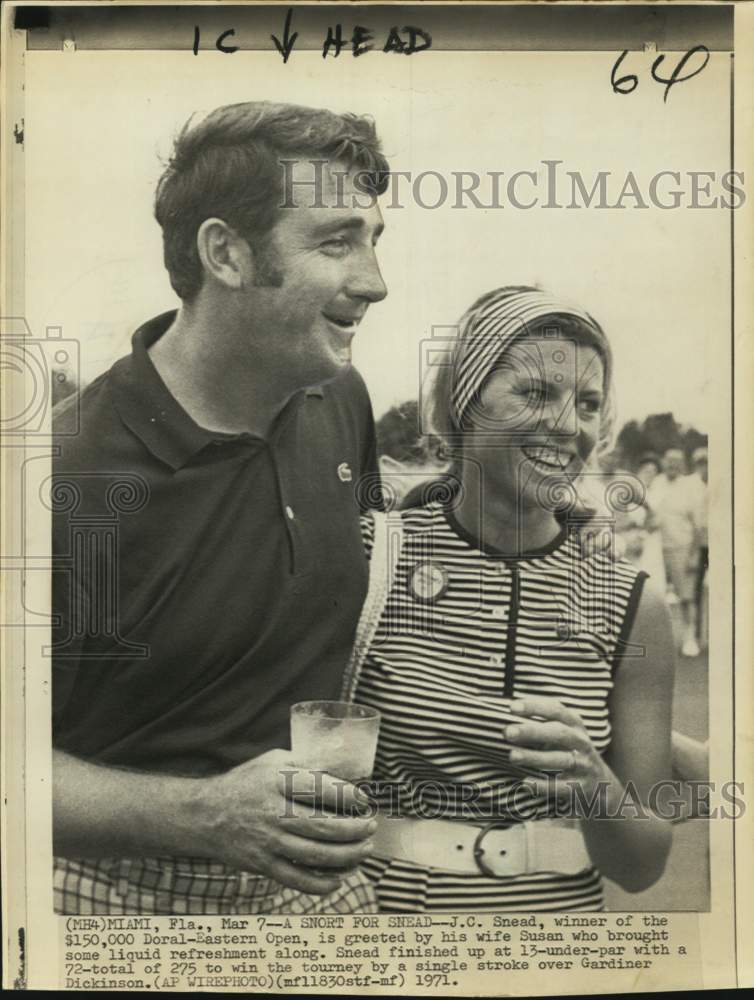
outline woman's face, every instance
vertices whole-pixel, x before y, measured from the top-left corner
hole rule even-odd
[[[595,349],[566,338],[528,337],[515,342],[506,352],[499,367],[483,385],[478,403],[469,409],[470,429],[465,433],[463,447],[466,471],[473,475],[469,460],[477,467],[486,493],[490,488],[518,505],[552,508],[552,503],[543,503],[549,491],[579,473],[596,445],[599,435],[604,392],[604,370],[601,358]]]

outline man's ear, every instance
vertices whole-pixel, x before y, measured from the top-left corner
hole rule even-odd
[[[216,218],[209,218],[202,223],[197,232],[197,249],[205,274],[231,289],[238,290],[250,284],[253,279],[254,265],[252,252],[247,241],[223,220]]]

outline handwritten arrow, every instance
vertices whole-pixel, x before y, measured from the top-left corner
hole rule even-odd
[[[290,35],[290,27],[292,18],[293,8],[289,8],[285,23],[282,43],[274,34],[270,36],[280,54],[281,54],[285,64],[287,62],[297,38],[298,38],[298,31]]]

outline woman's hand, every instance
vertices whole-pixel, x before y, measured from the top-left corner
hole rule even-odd
[[[506,728],[506,736],[515,747],[511,763],[526,764],[551,773],[559,772],[558,778],[527,779],[542,794],[560,799],[570,794],[568,813],[578,818],[593,865],[631,893],[650,887],[661,876],[672,840],[672,828],[659,809],[658,790],[671,773],[670,748],[674,658],[674,645],[669,613],[661,590],[645,585],[631,630],[613,665],[613,689],[610,701],[611,741],[604,758],[596,751],[578,715],[554,699],[526,695],[515,700],[513,708],[528,720]]]
[[[513,702],[510,709],[526,717],[528,721],[506,726],[504,737],[516,747],[510,752],[511,763],[547,772],[553,778],[527,778],[526,783],[536,793],[555,797],[560,800],[573,795],[573,784],[579,784],[591,799],[600,786],[615,781],[615,777],[594,746],[579,715],[554,698],[528,695]]]

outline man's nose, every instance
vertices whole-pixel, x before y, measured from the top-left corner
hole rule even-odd
[[[384,299],[389,292],[383,280],[374,249],[371,249],[361,256],[348,283],[348,293],[353,297],[362,298],[372,302],[378,302]]]

